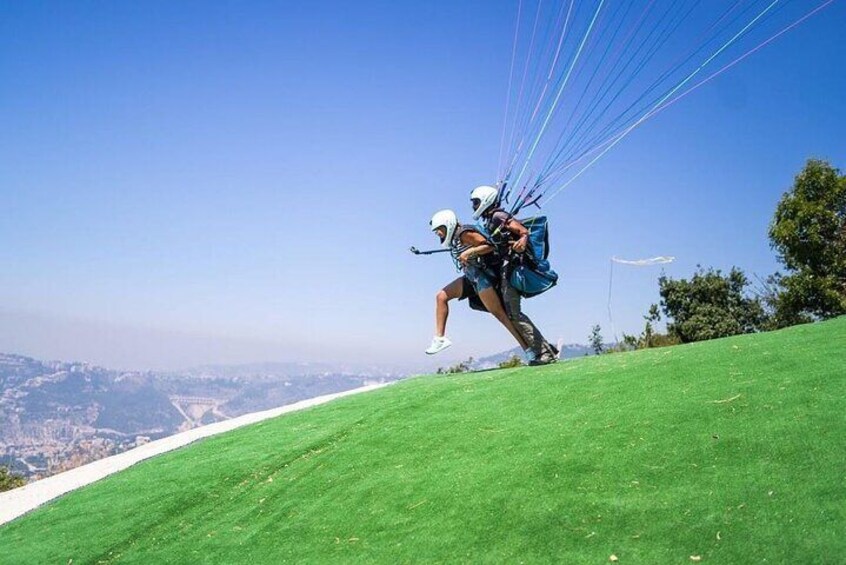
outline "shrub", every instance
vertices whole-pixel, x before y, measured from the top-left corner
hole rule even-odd
[[[23,486],[26,484],[24,477],[11,473],[7,467],[0,466],[0,492],[6,491]]]
[[[517,355],[513,355],[509,358],[499,363],[499,368],[503,369],[514,368],[519,367],[524,365],[523,360]]]

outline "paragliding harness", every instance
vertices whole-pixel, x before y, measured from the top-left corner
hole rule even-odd
[[[458,243],[449,248],[450,254],[457,269],[462,270],[462,266],[458,258],[468,247],[461,244],[461,236],[467,232],[474,232],[483,236],[488,244],[492,245],[496,249],[495,245],[484,231],[480,230],[478,226],[462,226],[455,232],[453,241]],[[483,272],[485,276],[489,277],[493,283],[493,287],[502,301],[502,294],[498,282],[500,278],[500,274],[498,268],[482,257],[475,257],[473,266]],[[471,309],[482,312],[488,312],[467,275],[463,276],[463,286],[461,298],[459,300],[467,299]]]
[[[479,225],[498,250],[506,249],[502,267],[506,269],[506,276],[509,283],[521,296],[528,298],[536,296],[545,292],[557,284],[559,276],[551,267],[548,260],[549,250],[548,219],[544,216],[531,217],[524,220],[518,220],[528,231],[528,241],[525,253],[517,253],[510,249],[511,233],[504,230],[504,225],[514,217],[506,212],[508,216],[504,223],[491,234],[487,234],[485,226]]]

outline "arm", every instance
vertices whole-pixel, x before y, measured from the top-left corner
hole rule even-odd
[[[467,264],[467,262],[477,256],[485,255],[494,251],[494,247],[486,242],[488,241],[480,234],[472,232],[465,232],[461,237],[461,244],[471,246],[461,253],[458,259],[463,264]]]
[[[528,242],[529,231],[516,218],[512,218],[505,224],[505,228],[514,236],[516,240],[512,245],[512,249],[519,253],[525,252]]]

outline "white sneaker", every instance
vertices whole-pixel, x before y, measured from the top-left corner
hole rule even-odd
[[[451,341],[446,337],[441,337],[435,336],[432,341],[429,347],[425,352],[426,354],[431,355],[438,353],[452,345]]]

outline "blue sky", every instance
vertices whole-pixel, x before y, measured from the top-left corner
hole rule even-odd
[[[0,350],[43,357],[85,359],[114,366],[170,368],[205,362],[326,359],[424,364],[423,350],[432,334],[434,293],[457,274],[445,256],[413,257],[406,248],[434,245],[426,224],[433,211],[450,206],[467,219],[469,189],[493,181],[497,163],[516,5],[510,2],[335,2],[321,3],[249,2],[41,3],[1,2],[0,21]],[[809,157],[823,157],[846,169],[846,76],[841,69],[846,53],[844,2],[835,2],[823,12],[638,129],[544,209],[552,220],[552,260],[562,277],[561,287],[524,305],[549,338],[583,343],[595,322],[607,328],[608,258],[669,254],[679,258],[666,273],[684,278],[700,264],[766,275],[779,268],[765,236],[776,202]],[[493,320],[460,306],[454,307],[449,333],[457,345],[437,363],[511,348],[511,338]],[[636,332],[650,303],[657,301],[657,269],[615,269],[614,309],[617,330]]]

